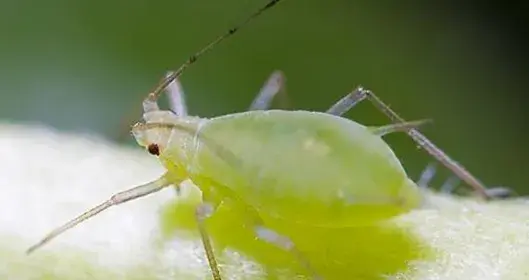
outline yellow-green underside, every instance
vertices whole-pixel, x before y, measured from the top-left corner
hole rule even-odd
[[[292,238],[298,247],[309,260],[314,268],[327,280],[350,279],[381,279],[385,276],[407,271],[409,262],[421,259],[431,259],[435,256],[434,250],[405,228],[395,226],[390,222],[368,227],[357,227],[341,229],[307,228],[284,223],[265,217],[266,225]],[[268,275],[265,279],[276,279],[286,276],[288,280],[295,276],[305,279],[306,273],[293,255],[278,248],[256,239],[252,231],[243,227],[240,222],[244,214],[236,211],[231,211],[229,206],[221,206],[215,214],[207,222],[208,231],[214,243],[217,256],[224,249],[234,250],[257,262],[262,265]],[[187,199],[176,201],[165,206],[161,216],[162,230],[167,241],[174,237],[199,239],[193,214],[196,205],[199,201],[198,192]]]

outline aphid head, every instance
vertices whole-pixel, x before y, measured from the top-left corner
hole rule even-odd
[[[138,144],[143,147],[151,154],[157,156],[163,155],[169,147],[175,151],[186,149],[189,139],[194,136],[201,119],[199,118],[187,116],[180,116],[171,111],[160,110],[156,102],[150,99],[147,99],[143,102],[144,112],[143,116],[144,122],[135,124],[132,128],[132,132]]]
[[[161,111],[159,110],[143,114],[145,122],[135,124],[132,128],[132,133],[138,144],[146,149],[151,155],[159,156],[168,145],[172,130],[170,127],[162,124],[168,124],[175,123],[178,117],[173,114],[169,111]]]

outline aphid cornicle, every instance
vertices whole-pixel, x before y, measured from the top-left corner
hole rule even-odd
[[[108,200],[48,234],[43,240],[28,249],[28,254],[67,230],[112,206],[156,192],[170,186],[178,187],[185,180],[189,179],[201,189],[203,202],[196,208],[196,220],[213,278],[221,280],[220,273],[204,223],[220,203],[228,201],[240,208],[247,218],[241,222],[254,231],[256,237],[294,253],[310,274],[317,277],[318,273],[311,268],[310,262],[288,237],[267,227],[260,218],[261,214],[295,223],[321,227],[340,228],[375,223],[418,207],[421,202],[421,191],[408,176],[390,147],[383,141],[382,136],[397,131],[405,131],[424,149],[447,167],[484,197],[488,196],[484,186],[461,166],[445,154],[415,128],[424,122],[406,122],[402,119],[371,92],[359,87],[339,101],[325,113],[302,111],[266,110],[274,94],[264,88],[248,112],[232,114],[209,119],[188,116],[184,106],[177,106],[176,112],[160,110],[156,101],[161,92],[176,81],[177,77],[202,54],[237,31],[243,25],[281,0],[272,0],[243,23],[215,40],[190,58],[176,71],[169,74],[143,102],[144,122],[133,125],[132,132],[139,145],[158,158],[167,170],[161,177],[151,182],[116,194]],[[395,123],[382,127],[368,127],[340,116],[364,99],[368,99]]]

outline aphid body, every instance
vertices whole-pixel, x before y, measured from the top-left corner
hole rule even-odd
[[[199,186],[209,200],[215,204],[227,199],[240,202],[245,206],[272,217],[309,225],[340,227],[369,223],[394,216],[418,206],[420,202],[420,193],[414,182],[407,177],[406,173],[392,150],[374,130],[351,120],[324,113],[301,111],[270,110],[266,111],[252,111],[227,115],[210,119],[179,117],[168,111],[156,111],[145,114],[146,123],[175,124],[179,127],[162,126],[144,129],[141,125],[133,131],[139,144],[147,148],[154,145],[159,147],[159,157],[168,170],[175,173],[178,180],[188,177]],[[190,128],[187,133],[182,131],[181,126]]]

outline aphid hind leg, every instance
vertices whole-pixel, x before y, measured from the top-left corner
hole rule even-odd
[[[89,210],[63,225],[53,230],[40,241],[28,249],[25,253],[29,254],[46,244],[56,237],[79,224],[113,206],[127,202],[159,191],[172,184],[178,183],[170,180],[169,181],[167,174],[155,180],[150,182],[112,195],[111,198],[97,206]]]
[[[285,79],[284,74],[278,70],[273,72],[263,86],[258,94],[254,99],[251,104],[248,110],[250,111],[257,110],[264,110],[269,109],[271,105],[274,97],[278,96],[276,95],[285,91]]]
[[[216,206],[208,202],[204,202],[197,206],[195,213],[197,224],[203,246],[210,269],[214,280],[221,280],[220,271],[215,256],[209,235],[205,227],[205,220],[212,215],[215,210]]]
[[[432,156],[455,174],[473,188],[478,195],[484,199],[489,199],[490,197],[485,186],[475,177],[461,165],[446,154],[424,135],[412,127],[407,133],[419,146],[425,150]],[[363,100],[367,99],[378,109],[383,113],[394,123],[402,123],[406,121],[402,118],[372,92],[361,87],[357,87],[354,91],[344,97],[331,107],[327,112],[328,113],[336,115],[342,115]]]

